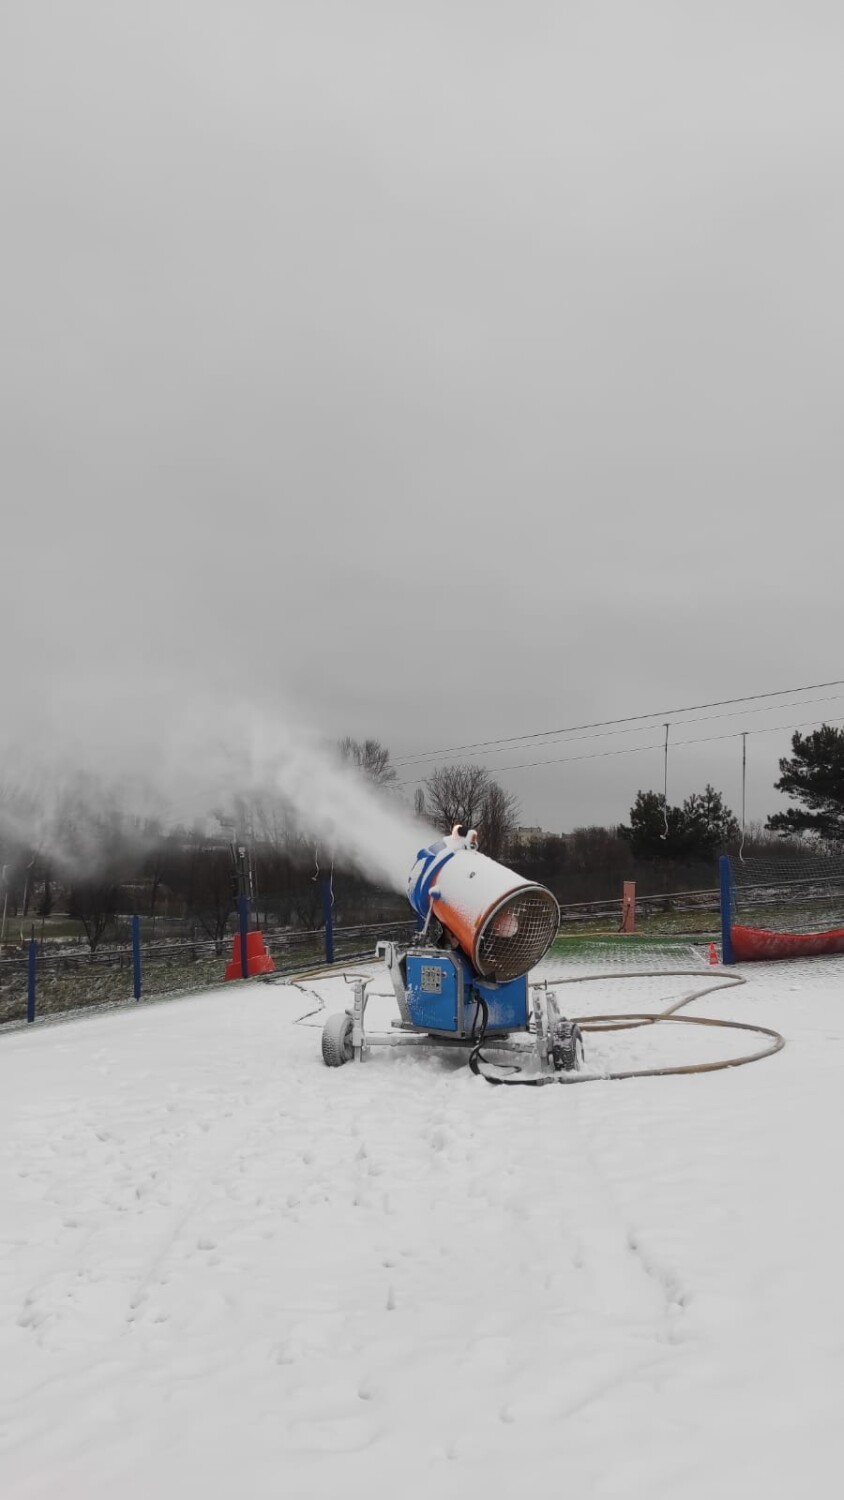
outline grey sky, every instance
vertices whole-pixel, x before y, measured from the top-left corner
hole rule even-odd
[[[0,11],[0,111],[3,193],[0,374],[3,571],[4,707],[11,718],[32,686],[134,673],[140,687],[161,672],[226,693],[235,682],[328,733],[376,734],[400,754],[844,676],[840,646],[844,197],[843,11],[836,4],[720,3],[309,3],[7,0]],[[525,820],[556,828],[623,817],[639,785],[661,787],[661,753],[654,752],[513,773]],[[672,801],[711,780],[738,806],[740,741],[679,749],[671,761]],[[779,803],[770,787],[786,733],[752,740],[748,813],[758,817]],[[844,717],[844,701],[768,717],[770,723]],[[759,726],[751,717],[676,731],[676,739]],[[490,764],[543,758],[516,752]]]

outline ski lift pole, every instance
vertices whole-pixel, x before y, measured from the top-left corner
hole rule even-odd
[[[248,953],[247,948],[249,924],[249,899],[247,895],[241,894],[238,899],[241,970],[241,974],[244,979],[248,978]]]
[[[722,947],[722,964],[729,965],[735,962],[732,944],[732,909],[733,897],[731,869],[729,855],[722,855],[719,862]]]
[[[245,845],[238,845],[236,841],[229,845],[233,864],[233,893],[235,897],[238,919],[241,978],[249,978],[248,936],[250,921],[250,905],[252,888],[251,867],[248,850]]]
[[[28,946],[27,1020],[28,1024],[34,1023],[36,1012],[36,978],[38,945],[33,937]]]
[[[325,942],[325,958],[327,964],[333,964],[334,956],[333,912],[332,914],[333,896],[330,880],[325,879],[322,883],[322,894]]]
[[[136,1002],[140,1000],[142,980],[141,961],[140,928],[140,918],[136,913],[132,918],[132,954],[133,976],[133,994]]]

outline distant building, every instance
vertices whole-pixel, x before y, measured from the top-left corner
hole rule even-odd
[[[513,837],[520,842],[526,843],[533,842],[544,836],[544,830],[538,826],[518,826],[514,831]]]

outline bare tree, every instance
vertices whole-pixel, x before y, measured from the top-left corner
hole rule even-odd
[[[93,778],[80,778],[66,792],[56,818],[56,862],[69,892],[68,913],[83,925],[92,954],[110,927],[120,907],[122,886],[134,876],[140,846],[135,825],[125,817],[117,803],[98,794]]]
[[[120,895],[120,884],[106,872],[93,875],[77,874],[70,885],[68,911],[70,916],[82,924],[89,944],[90,952],[94,953],[116,916]]]
[[[0,866],[3,870],[3,908],[15,915],[27,916],[39,870],[37,866],[41,856],[36,833],[40,817],[40,809],[34,797],[19,787],[6,782],[0,785]]]
[[[482,849],[492,858],[500,860],[504,857],[517,822],[519,806],[517,800],[513,794],[506,792],[496,781],[490,781],[484,797],[481,819],[478,828],[479,838]]]
[[[543,831],[528,837],[512,837],[508,846],[506,862],[519,873],[527,878],[549,887],[556,894],[561,888],[566,869],[567,851],[567,841],[563,836]]]
[[[318,878],[305,871],[299,871],[292,885],[291,900],[293,911],[300,925],[309,930],[316,930],[321,926],[323,908],[322,885]]]
[[[47,861],[44,865],[42,872],[42,896],[38,908],[38,914],[42,919],[42,929],[43,927],[43,920],[51,916],[54,908],[54,883],[51,864]]]
[[[458,822],[477,829],[481,819],[485,797],[489,784],[489,776],[485,769],[477,765],[466,764],[437,768],[425,782],[425,806],[429,818],[444,831],[448,831]]]
[[[344,760],[355,766],[359,770],[374,784],[380,787],[390,786],[396,780],[396,771],[390,764],[390,751],[377,740],[369,738],[362,742],[347,736],[339,742],[339,751]]]
[[[186,914],[195,921],[215,943],[217,953],[221,955],[230,917],[235,905],[235,898],[231,854],[228,848],[208,843],[200,834],[196,833],[188,839],[173,837],[162,870],[163,882],[183,902]]]
[[[483,767],[468,764],[436,769],[425,783],[424,800],[416,803],[417,810],[424,813],[445,832],[458,823],[477,829],[481,848],[493,858],[501,858],[514,828],[518,811],[518,804],[515,798],[492,779]]]

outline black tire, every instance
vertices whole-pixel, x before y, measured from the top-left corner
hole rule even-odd
[[[337,1013],[328,1017],[322,1030],[322,1054],[325,1064],[330,1067],[338,1067],[353,1059],[352,1032],[352,1017],[347,1013]]]
[[[579,1049],[581,1056],[583,1051],[582,1035],[577,1024],[566,1020],[562,1020],[553,1047],[553,1057],[555,1069],[559,1071],[578,1071],[580,1066]]]

